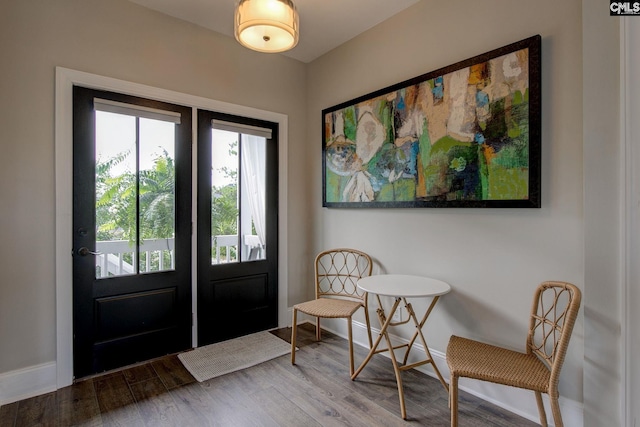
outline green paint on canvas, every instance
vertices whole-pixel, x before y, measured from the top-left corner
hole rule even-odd
[[[399,179],[393,183],[394,187],[396,201],[411,201],[415,200],[416,194],[416,183],[414,179]]]
[[[431,153],[443,152],[446,153],[450,151],[454,147],[458,146],[471,147],[471,142],[465,142],[459,141],[449,136],[444,136],[437,141],[431,148]]]
[[[351,106],[343,109],[344,131],[344,135],[347,139],[351,141],[355,141],[356,139],[357,120],[356,115],[355,106]]]
[[[383,185],[378,193],[375,198],[376,201],[385,202],[395,201],[394,200],[394,188],[392,183],[387,183]]]
[[[510,168],[524,168],[528,167],[529,161],[528,143],[525,138],[514,138],[509,145],[504,146],[501,150],[497,152],[491,163],[494,165],[509,169]]]
[[[407,201],[414,201],[416,196],[416,187],[414,179],[400,179],[392,183],[387,183],[381,187],[380,191],[376,196],[376,201],[392,202]]]
[[[385,138],[385,142],[390,142],[394,141],[394,129],[393,112],[390,104],[384,101],[381,101],[382,106],[380,119],[383,126],[386,132]]]
[[[472,164],[477,162],[478,152],[478,144],[471,145],[470,143],[463,143],[451,147],[448,153],[450,159],[458,158],[459,159],[464,159],[464,164]]]
[[[507,134],[509,138],[516,138],[521,135],[521,130],[519,126],[516,122],[512,120],[509,124]]]
[[[432,152],[429,165],[426,166],[424,170],[424,174],[427,196],[438,196],[445,193],[449,187],[447,175],[448,172],[449,158],[446,152]]]
[[[342,202],[342,194],[347,183],[350,177],[344,177],[334,173],[327,168],[326,177],[326,183],[325,196],[326,202]]]
[[[419,145],[419,154],[422,165],[429,165],[429,161],[431,154],[431,141],[429,135],[429,127],[426,118],[423,120],[422,133],[419,137],[418,141]]]
[[[518,90],[514,93],[512,103],[513,101],[513,105],[518,105],[524,102],[524,97],[521,91],[519,90]]]
[[[381,98],[377,98],[375,102],[375,108],[371,108],[375,116],[382,122],[384,117],[388,114],[384,112],[388,107],[386,102]]]
[[[527,135],[526,137],[529,121],[529,109],[527,103],[522,102],[511,106],[510,111],[511,112],[510,117],[511,120],[509,124],[508,135],[511,138],[517,138],[521,136],[528,140]]]
[[[478,154],[479,172],[480,180],[481,192],[479,196],[481,200],[487,200],[489,197],[489,169],[484,152],[484,147],[478,145]]]
[[[522,168],[505,168],[499,165],[492,164],[488,166],[489,172],[488,200],[501,200],[524,199],[528,198],[528,169]]]

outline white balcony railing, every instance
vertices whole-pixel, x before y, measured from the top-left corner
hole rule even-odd
[[[97,278],[135,274],[135,266],[138,261],[135,247],[131,246],[129,241],[121,240],[113,241],[96,241],[96,248],[96,256]],[[170,270],[175,269],[175,243],[173,238],[167,239],[149,239],[144,241],[140,248],[140,258],[144,261],[140,267],[140,273]],[[216,249],[216,256],[212,260],[212,264],[237,262],[238,235],[221,235],[212,237],[212,244]],[[249,260],[264,259],[264,247],[257,235],[244,235],[243,260]]]
[[[138,263],[137,254],[134,247],[130,245],[129,241],[121,240],[115,241],[96,241],[96,251],[101,254],[96,256],[96,266],[100,268],[97,272],[97,277],[103,277],[134,274],[135,270],[134,266]],[[173,238],[167,239],[149,239],[144,241],[140,248],[140,257],[145,261],[140,267],[140,273],[154,271],[161,271],[175,269],[175,243]],[[169,261],[167,264],[166,259],[167,257]]]
[[[212,237],[212,243],[216,250],[216,254],[215,259],[212,259],[212,264],[216,264],[233,262],[237,262],[238,235],[219,235]],[[260,238],[256,235],[243,235],[243,254],[242,261],[246,261],[264,259],[265,254],[264,250],[265,246],[261,243]]]

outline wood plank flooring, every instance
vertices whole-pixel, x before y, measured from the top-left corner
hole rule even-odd
[[[397,388],[390,360],[382,355],[375,356],[355,381],[349,379],[347,340],[325,332],[321,343],[315,342],[313,326],[303,325],[299,328],[296,366],[292,366],[288,354],[251,368],[229,374],[201,383],[197,382],[174,355],[80,381],[69,387],[50,393],[0,407],[0,427],[29,426],[241,426],[402,426],[406,425],[449,426],[449,412],[446,392],[437,380],[415,370],[403,372],[403,378],[408,420],[401,420]],[[460,391],[460,426],[536,426],[537,424]],[[356,346],[356,365],[366,357],[366,350]],[[290,327],[272,332],[289,341]]]

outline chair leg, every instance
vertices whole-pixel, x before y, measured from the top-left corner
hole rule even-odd
[[[371,349],[373,345],[370,322],[369,314],[367,309],[366,307],[364,308],[365,314],[365,320],[367,329],[369,344],[369,349]]]
[[[450,379],[449,388],[449,403],[450,411],[451,427],[458,427],[458,377],[451,375]]]
[[[292,326],[291,345],[291,361],[292,365],[295,365],[296,350],[296,346],[297,324],[297,311],[294,307],[293,312]]]
[[[555,425],[557,427],[563,427],[563,423],[559,405],[558,398],[556,397],[551,397],[550,402]]]
[[[316,317],[316,339],[317,341],[321,341],[321,330],[320,321],[320,317]]]
[[[355,370],[354,365],[353,339],[352,338],[352,319],[350,316],[348,319],[347,317],[348,325],[348,333],[349,355],[349,360],[350,376],[353,376]]]
[[[535,394],[539,413],[540,421],[542,427],[546,427],[548,426],[547,422],[547,418],[543,403],[542,396],[541,392],[536,391]],[[561,425],[557,427],[561,427],[562,423]]]

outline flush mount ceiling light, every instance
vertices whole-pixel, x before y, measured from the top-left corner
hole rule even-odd
[[[292,0],[238,0],[236,4],[234,24],[235,38],[245,47],[261,52],[274,53],[286,51],[296,46],[299,38],[299,18],[295,5]]]

